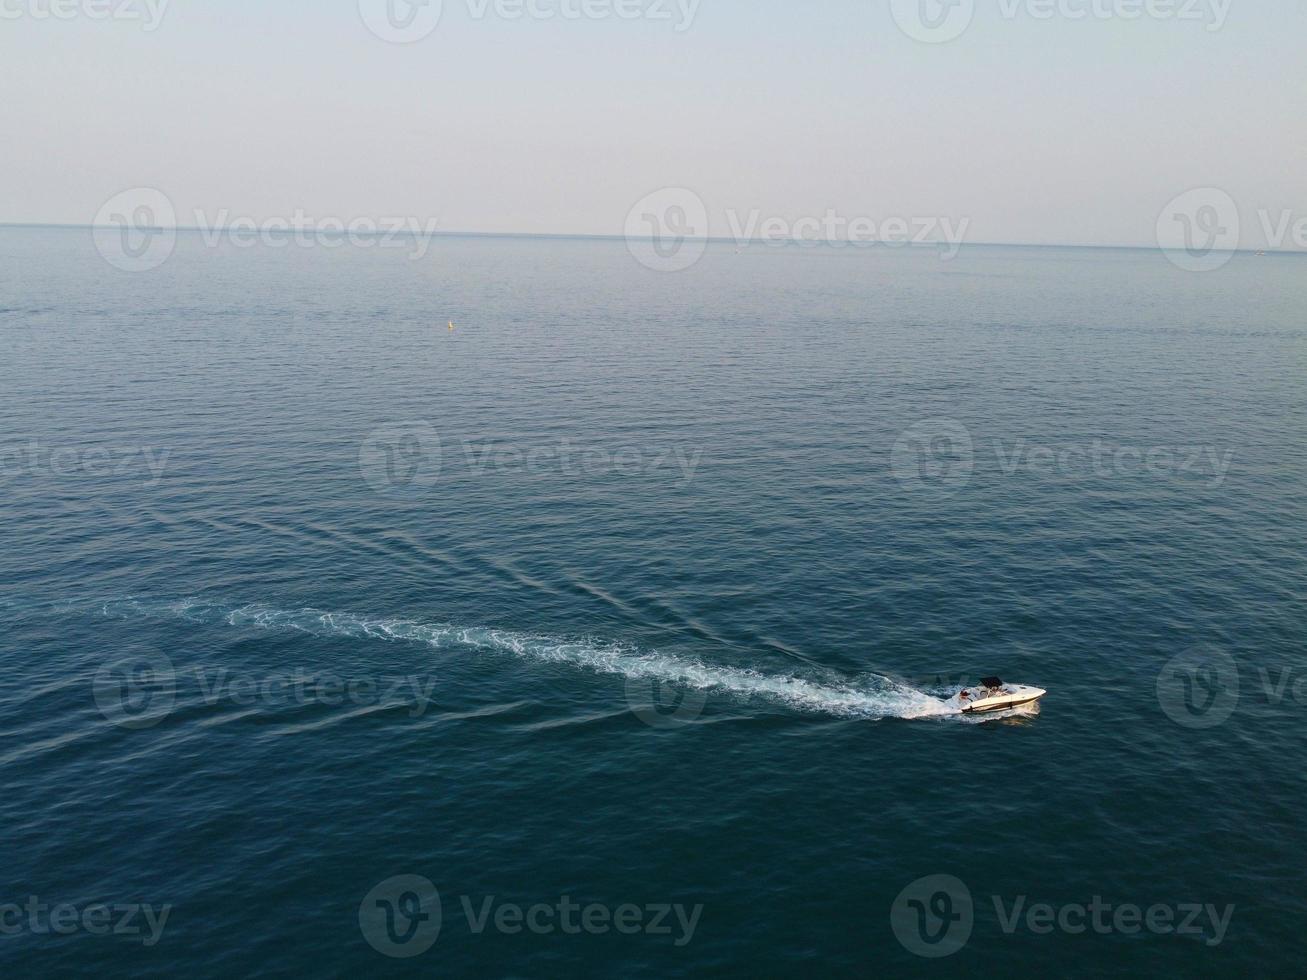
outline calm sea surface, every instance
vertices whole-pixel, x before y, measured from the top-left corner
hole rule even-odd
[[[0,856],[0,968],[6,975],[333,976],[1302,975],[1307,837],[1307,258],[1240,255],[1218,272],[1187,274],[1150,251],[972,247],[948,263],[927,249],[712,247],[693,269],[662,275],[639,266],[620,241],[443,237],[417,262],[404,249],[211,246],[189,232],[159,269],[132,275],[103,261],[86,230],[0,228]],[[986,672],[1050,691],[1041,708],[976,724],[957,714],[955,695]]]

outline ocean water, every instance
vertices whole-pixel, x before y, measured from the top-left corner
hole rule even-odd
[[[1298,975],[1303,951],[1307,714],[1307,258],[1239,255],[1218,272],[1186,273],[1152,251],[971,246],[947,263],[930,249],[711,246],[693,269],[662,275],[639,266],[621,241],[448,237],[417,261],[402,249],[237,247],[184,232],[166,265],[133,275],[104,262],[84,229],[0,228],[0,651],[0,967],[7,976],[606,976],[993,975]],[[957,693],[987,672],[1050,691],[1041,706],[977,722],[958,713]]]

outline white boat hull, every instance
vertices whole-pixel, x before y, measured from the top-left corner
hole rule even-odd
[[[966,703],[962,708],[962,712],[968,714],[979,714],[1006,710],[1034,703],[1038,701],[1047,694],[1046,690],[1030,687],[1025,687],[1012,690],[1008,693]]]

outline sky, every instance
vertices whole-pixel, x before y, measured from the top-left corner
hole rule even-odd
[[[114,195],[139,186],[162,191],[184,226],[239,217],[412,218],[447,231],[622,234],[636,202],[663,188],[687,189],[703,204],[710,233],[729,236],[755,219],[788,228],[804,217],[966,221],[973,241],[1093,244],[1156,244],[1159,218],[1178,195],[1199,187],[1230,201],[1260,247],[1265,213],[1292,238],[1293,221],[1307,222],[1307,2],[1280,0],[454,0],[413,8],[397,0],[0,0],[0,222],[89,224]]]

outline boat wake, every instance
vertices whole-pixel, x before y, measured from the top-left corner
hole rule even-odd
[[[309,635],[423,643],[436,649],[506,654],[542,662],[566,664],[631,680],[666,683],[676,687],[748,699],[760,699],[803,712],[862,719],[960,717],[957,708],[943,700],[880,674],[868,673],[848,676],[829,671],[808,677],[711,664],[679,655],[584,639],[570,639],[490,628],[428,623],[414,620],[381,618],[309,608],[285,609],[263,604],[230,605],[195,599],[170,601],[125,599],[102,603],[101,612],[110,617],[176,617],[197,622],[305,633]]]

